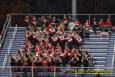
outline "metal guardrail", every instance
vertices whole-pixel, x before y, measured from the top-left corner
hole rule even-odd
[[[7,62],[8,58],[9,55],[12,47],[12,44],[15,38],[17,31],[17,24],[14,29],[14,32],[12,34],[12,39],[11,39],[7,49],[8,49],[8,51],[4,58],[3,65],[2,63],[3,67],[2,65],[2,70],[5,70],[6,66],[5,66]],[[10,24],[9,22],[8,25]],[[11,67],[10,65],[9,67]],[[10,71],[11,72],[11,68]],[[10,74],[11,74],[12,73],[10,73]]]
[[[1,51],[4,40],[5,36],[7,32],[7,30],[9,26],[9,24],[8,24],[10,21],[10,17],[11,17],[9,13],[7,16],[7,18],[4,25],[3,24],[3,29],[1,34],[0,43],[0,51]]]
[[[47,19],[47,16],[51,16],[51,17],[55,16],[57,18],[61,19],[66,16],[66,17],[71,19],[74,20],[79,19],[82,23],[82,24],[88,19],[90,21],[92,21],[92,17],[93,19],[95,17],[97,20],[98,21],[102,18],[105,20],[110,17],[111,21],[112,21],[112,25],[115,25],[115,20],[114,22],[115,18],[115,14],[39,14],[25,13],[11,13],[12,17],[12,23],[11,23],[13,27],[15,24],[16,23],[21,25],[19,26],[24,26],[25,25],[24,22],[24,18],[26,15],[31,16],[35,16],[37,20],[38,23],[40,18],[40,17],[45,16],[46,16]],[[82,19],[84,20],[81,20]]]
[[[12,15],[107,15],[105,16],[109,15],[107,16],[111,15],[115,15],[115,14],[38,14],[26,13],[28,14],[24,13],[12,13]]]
[[[12,49],[12,44],[15,38],[17,31],[17,24],[14,29],[14,32],[12,34],[12,39],[11,39],[7,49],[8,49],[8,53],[6,54],[4,59],[3,66],[5,66],[7,62],[8,57],[10,53],[11,47]]]
[[[2,72],[2,76],[5,77],[6,77],[5,74],[6,76],[8,72],[9,77],[11,77],[14,75],[21,75],[30,73],[28,74],[30,75],[25,77],[41,77],[42,76],[40,76],[37,76],[41,74],[43,76],[42,77],[48,77],[52,76],[50,77],[60,77],[64,76],[65,77],[69,77],[67,76],[71,77],[72,74],[72,77],[79,77],[79,75],[94,75],[94,76],[99,73],[100,75],[101,73],[102,77],[107,76],[111,77],[115,77],[115,73],[112,72],[112,70],[100,70],[100,68],[109,68],[107,69],[114,68],[115,70],[115,67],[55,67],[54,66],[52,71],[49,70],[53,67],[35,67],[20,66],[18,66],[12,67],[10,66],[6,66],[4,70],[1,69],[3,67],[0,67],[0,71],[0,73],[1,71],[0,76]],[[84,70],[84,68],[89,68],[86,70]],[[20,77],[24,77],[24,76],[17,76]],[[9,72],[7,71],[8,69],[9,71]],[[10,76],[11,74],[12,76]]]

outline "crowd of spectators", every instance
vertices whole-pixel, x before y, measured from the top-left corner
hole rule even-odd
[[[92,55],[90,54],[89,53],[87,48],[83,48],[82,45],[84,38],[89,38],[89,33],[92,32],[97,33],[97,31],[106,32],[110,32],[111,30],[111,23],[110,19],[107,19],[107,21],[105,23],[102,18],[98,23],[94,17],[92,22],[91,23],[88,19],[83,25],[78,18],[75,22],[71,19],[64,16],[64,18],[60,19],[55,17],[47,16],[48,17],[42,16],[41,18],[37,19],[33,16],[25,16],[25,24],[27,28],[27,29],[25,32],[25,38],[24,47],[18,50],[17,54],[12,55],[11,58],[11,66],[28,66],[47,67],[52,66],[57,67],[65,67],[69,65],[69,66],[74,67],[93,67],[94,65],[94,60]],[[39,27],[42,27],[40,30]]]

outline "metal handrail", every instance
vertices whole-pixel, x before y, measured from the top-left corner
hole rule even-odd
[[[72,69],[70,68],[74,69],[72,68],[78,69],[76,68],[82,69],[86,68],[91,69],[89,68],[98,69],[106,69],[104,68],[109,69],[115,69],[115,67],[111,67],[101,66],[89,67],[60,67],[62,66],[58,67],[60,66],[56,67],[58,66],[54,67],[55,68],[63,68],[61,69],[68,68]],[[51,68],[51,66],[46,67],[40,66],[41,67],[37,66],[13,66],[11,67],[15,67],[26,68],[24,67],[28,68],[32,67],[35,68]],[[7,68],[12,66],[5,66]],[[1,69],[3,66],[0,66]]]
[[[1,38],[0,43],[0,49],[1,51],[2,47],[6,33],[9,26],[8,24],[10,21],[10,15],[8,13],[7,18],[4,25],[1,35],[1,36],[0,40]]]
[[[15,38],[17,31],[17,24],[14,29],[14,32],[12,33],[12,37],[8,46],[8,53],[6,54],[2,65],[4,66],[2,67],[3,69],[7,66],[5,66],[7,62],[8,58],[9,55],[12,47],[12,44]],[[9,22],[8,25],[10,24]]]
[[[65,67],[69,69],[65,69],[61,68],[63,69],[55,67],[54,67],[53,71],[51,71],[47,70],[51,67],[40,67],[36,68],[32,67],[20,67],[18,66],[17,68],[13,67],[6,66],[5,69],[9,69],[11,71],[5,70],[1,70],[0,68],[2,75],[0,76],[5,77],[6,77],[6,73],[10,72],[11,73],[7,76],[11,77],[16,75],[20,75],[22,77],[23,73],[24,74],[28,75],[32,77],[37,76],[38,77],[38,74],[41,76],[39,77],[44,76],[42,77],[49,76],[51,75],[53,77],[61,76],[59,77],[65,76],[65,77],[73,75],[72,76],[74,75],[74,77],[79,77],[79,75],[92,75],[90,76],[94,75],[92,76],[99,74],[102,76],[107,76],[112,77],[110,76],[114,77],[115,76],[115,72],[114,74],[111,70],[94,70],[96,69],[92,70],[81,70],[76,68],[78,67],[72,68],[74,67]],[[27,70],[22,70],[25,69]],[[41,69],[42,68],[44,69]]]
[[[115,15],[115,14],[37,14],[25,13],[12,13],[12,15]]]
[[[114,49],[112,59],[112,67],[114,67],[114,63],[115,63],[114,61],[115,57],[114,53],[115,55],[115,40],[114,42]],[[111,70],[114,71],[114,68]],[[113,77],[113,76],[114,75],[110,76]]]
[[[4,26],[3,24],[3,29],[1,33],[2,36],[4,33],[5,28],[8,20],[9,18],[9,14],[7,14],[7,16]]]
[[[12,13],[12,15],[115,15],[115,14],[37,14],[25,13]]]

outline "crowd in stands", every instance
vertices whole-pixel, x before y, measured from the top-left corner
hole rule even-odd
[[[81,23],[79,19],[78,19],[75,21],[74,21],[70,18],[68,18],[65,16],[61,19],[55,17],[47,16],[48,17],[43,16],[37,20],[35,16],[25,16],[25,24],[27,28],[27,29],[25,32],[25,39],[24,48],[19,49],[17,53],[17,54],[12,55],[11,60],[11,66],[31,66],[46,67],[50,66],[65,67],[69,65],[69,66],[74,67],[93,67],[94,65],[94,60],[92,55],[90,54],[89,53],[87,48],[83,48],[82,45],[84,38],[89,38],[89,33],[92,32],[96,33],[99,31],[103,32],[107,32],[107,33],[111,31],[111,27],[112,25],[109,17],[106,22],[101,19],[100,20],[98,23],[94,17],[91,23],[88,19],[84,24]],[[39,29],[39,27],[42,27],[42,29]]]

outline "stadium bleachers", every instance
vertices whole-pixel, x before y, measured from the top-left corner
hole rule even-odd
[[[113,65],[113,57],[114,47],[115,33],[113,32],[108,39],[104,38],[100,38],[100,35],[98,34],[90,33],[90,37],[88,38],[84,38],[83,47],[84,48],[88,49],[89,54],[91,54],[93,56],[95,64],[94,63],[94,67],[112,67]],[[14,34],[15,27],[9,27],[6,35],[2,50],[0,54],[0,66],[3,66],[4,74],[3,72],[0,68],[0,71],[2,71],[0,74],[0,76],[7,76],[5,75],[9,76],[14,73],[12,73],[12,68],[7,67],[9,68],[6,67],[9,66],[10,66],[10,59],[11,55],[17,53],[18,49],[23,47],[24,45],[24,36],[26,29],[26,27],[17,27],[17,31],[14,40],[13,37],[13,32]],[[95,75],[83,75],[83,76],[78,74],[74,74],[69,76],[68,74],[66,77],[95,77]],[[23,73],[25,72],[20,72],[18,73],[17,71],[17,75],[20,77],[24,77],[19,73]],[[94,68],[97,69],[102,70],[106,70],[106,68]],[[105,75],[101,76],[104,77],[110,77],[110,74],[109,76]],[[32,77],[30,76],[29,75],[32,73],[28,72],[29,74],[28,73],[28,77]],[[55,76],[57,77],[61,77],[59,76],[58,76],[57,72]],[[12,41],[12,42],[10,45],[11,40],[12,39],[13,39]],[[108,69],[111,70],[111,68],[107,68],[108,71]],[[48,77],[46,76],[45,76],[43,77]],[[45,75],[44,73],[43,75]]]
[[[100,36],[97,34],[95,34],[91,33],[90,36],[90,38],[85,38],[84,44],[83,46],[89,49],[89,51],[93,56],[95,60],[95,67],[98,66],[103,67],[101,66],[107,67],[105,66],[110,66],[112,61],[112,54],[111,54],[113,51],[113,44],[114,46],[113,42],[115,38],[114,39],[115,33],[112,33],[110,37],[110,39],[100,39]],[[10,51],[10,54],[12,54],[16,53],[16,50],[23,45],[24,41],[24,37],[25,27],[18,27],[17,30],[17,32],[14,40],[12,44],[12,47]],[[5,55],[8,53],[8,48],[10,41],[12,37],[12,35],[11,37],[13,30],[14,32],[14,27],[10,27],[12,28],[9,28],[7,33],[5,41],[3,47],[2,51],[0,55],[1,55],[0,58],[0,62],[1,66],[3,64]],[[94,77],[94,75],[85,75],[87,76],[83,76],[86,77]],[[9,62],[6,62],[7,67],[8,66],[10,65]],[[105,77],[109,77],[107,76],[102,76]],[[7,74],[9,74],[8,72]]]

